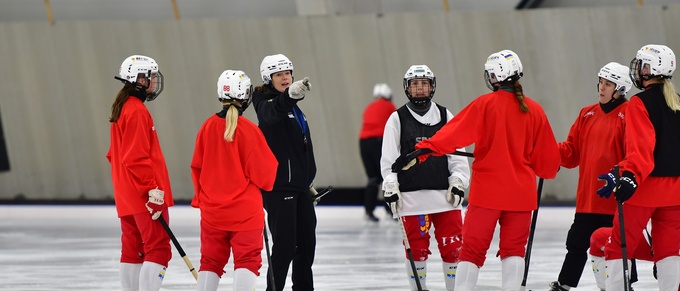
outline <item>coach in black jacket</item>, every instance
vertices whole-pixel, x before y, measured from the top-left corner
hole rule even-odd
[[[292,279],[292,290],[301,291],[314,291],[313,282],[312,265],[314,260],[316,243],[315,230],[317,221],[313,202],[309,192],[316,174],[316,168],[311,138],[306,118],[297,105],[311,88],[308,78],[293,83],[293,66],[289,59],[281,54],[264,57],[260,69],[264,84],[255,88],[253,100],[260,128],[279,163],[276,180],[272,192],[263,192],[264,206],[268,214],[268,222],[271,230],[273,243],[271,259],[272,268],[268,270],[273,273],[274,283],[268,278],[267,291],[283,291],[290,263],[293,262]]]

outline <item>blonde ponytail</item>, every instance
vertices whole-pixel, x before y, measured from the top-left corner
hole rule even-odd
[[[676,111],[680,111],[680,97],[677,92],[674,85],[673,84],[669,78],[665,78],[663,79],[664,87],[663,92],[665,99],[666,103],[671,110]]]
[[[224,134],[224,139],[229,142],[232,142],[234,138],[235,132],[237,125],[239,114],[237,106],[231,102],[223,102],[223,105],[229,106],[225,119],[226,123],[226,128]]]
[[[519,107],[521,112],[525,113],[529,112],[529,108],[527,104],[526,104],[524,100],[525,96],[524,96],[522,87],[518,80],[517,79],[514,83],[514,89],[516,97],[519,103]]]

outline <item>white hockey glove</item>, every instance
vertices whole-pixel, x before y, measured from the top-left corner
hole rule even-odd
[[[289,96],[293,99],[300,100],[304,98],[306,92],[311,90],[311,84],[309,83],[309,79],[310,78],[306,77],[302,80],[296,81],[292,84],[290,86],[288,89]]]
[[[149,199],[146,206],[151,215],[153,220],[157,220],[160,216],[164,208],[165,208],[164,203],[164,191],[156,188],[148,191],[148,196],[149,194]]]
[[[313,201],[313,205],[316,206],[320,200],[321,197],[317,197],[318,193],[319,192],[315,189],[313,183],[309,188],[310,197],[311,197]]]
[[[388,182],[383,185],[384,194],[384,198],[385,202],[389,205],[393,215],[393,218],[399,218],[399,211],[401,210],[402,206],[401,192],[400,191],[398,182]]]
[[[464,199],[464,191],[463,184],[460,178],[454,177],[452,181],[449,182],[448,190],[446,196],[446,200],[451,203],[454,208],[458,207],[463,203]]]

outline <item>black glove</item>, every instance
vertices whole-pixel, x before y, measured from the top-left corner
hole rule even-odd
[[[635,192],[637,188],[638,184],[634,174],[628,171],[624,171],[621,177],[618,181],[614,190],[614,194],[616,198],[616,200],[622,203],[630,199]]]
[[[407,154],[403,154],[398,157],[395,161],[392,166],[392,172],[397,173],[402,170],[407,170],[413,166],[419,163],[418,157],[425,154],[432,152],[432,149],[421,149],[412,151]]]

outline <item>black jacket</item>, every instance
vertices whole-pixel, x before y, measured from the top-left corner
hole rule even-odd
[[[266,92],[253,92],[253,104],[256,111],[259,124],[268,144],[278,161],[277,177],[272,191],[308,191],[310,184],[312,184],[316,174],[316,168],[310,131],[305,116],[297,105],[297,100],[290,98],[287,89],[281,94],[270,85],[265,85]]]

